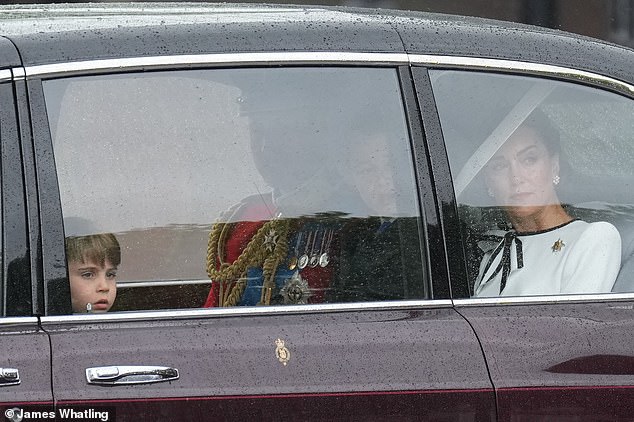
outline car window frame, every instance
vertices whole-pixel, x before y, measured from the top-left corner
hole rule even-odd
[[[71,312],[70,301],[70,287],[67,281],[62,215],[57,184],[57,177],[54,166],[53,154],[45,108],[36,111],[35,104],[45,104],[41,86],[25,79],[25,88],[28,94],[28,111],[31,118],[29,128],[32,132],[29,143],[25,147],[33,156],[32,168],[26,175],[27,183],[35,184],[27,200],[31,215],[37,216],[31,219],[31,232],[37,227],[37,231],[32,236],[32,244],[37,245],[37,262],[34,277],[36,287],[38,315],[63,315]],[[49,142],[41,142],[42,138]]]
[[[452,298],[455,306],[463,305],[468,306],[494,304],[557,303],[573,303],[611,299],[616,301],[634,298],[634,293],[610,293],[579,295],[561,295],[481,298],[470,296],[469,292],[465,246],[459,229],[460,225],[458,210],[458,203],[454,188],[453,177],[449,168],[449,159],[444,143],[438,112],[433,101],[433,112],[439,126],[436,140],[439,153],[434,157],[432,169],[436,185],[443,187],[447,206],[442,209],[448,211],[443,214],[443,225],[446,229],[445,234],[446,246],[459,245],[459,249],[453,259],[449,258],[447,263],[453,276],[451,280]],[[427,71],[432,70],[455,70],[484,72],[550,79],[568,83],[575,83],[621,95],[634,101],[634,85],[611,77],[592,72],[565,67],[545,64],[522,62],[511,60],[462,57],[411,55],[413,73],[418,77],[416,81],[418,91],[423,86],[433,92]],[[423,71],[427,75],[427,79],[419,76]],[[429,86],[422,85],[429,82]]]
[[[2,198],[0,210],[0,227],[2,250],[0,270],[0,341],[5,352],[2,366],[7,373],[12,373],[13,379],[3,376],[3,384],[0,390],[0,403],[38,404],[43,410],[53,410],[53,395],[50,383],[51,371],[51,352],[49,338],[39,325],[32,267],[37,258],[30,246],[31,237],[27,218],[26,197],[28,183],[24,180],[30,152],[24,150],[24,142],[30,142],[30,133],[24,86],[13,78],[18,71],[2,69],[0,73],[0,192]]]
[[[28,159],[28,151],[24,151],[24,143],[30,135],[24,107],[26,103],[25,93],[19,82],[14,82],[10,71],[6,71],[6,76],[0,70],[0,130],[2,173],[0,178],[2,202],[0,230],[2,234],[2,257],[1,274],[2,278],[1,309],[1,316],[29,316],[37,314],[37,299],[34,295],[32,272],[34,258],[29,247],[31,243],[28,224],[25,193],[26,189],[25,174],[28,170],[28,165],[22,161]]]
[[[302,310],[351,309],[373,307],[380,309],[392,306],[407,307],[419,302],[438,301],[449,299],[449,287],[444,265],[430,257],[431,249],[427,246],[441,244],[436,224],[439,219],[433,195],[429,195],[432,185],[418,104],[415,97],[412,77],[405,55],[398,53],[270,53],[257,53],[251,56],[247,54],[214,54],[183,58],[179,57],[165,58],[141,57],[137,59],[91,61],[68,64],[33,66],[25,69],[30,101],[30,113],[35,117],[33,123],[33,135],[36,151],[37,177],[47,189],[40,193],[39,208],[48,210],[42,216],[42,262],[44,283],[42,289],[44,295],[47,299],[45,315],[71,315],[68,309],[50,307],[57,296],[55,288],[45,286],[67,285],[67,278],[63,231],[55,228],[64,227],[56,172],[53,157],[52,139],[48,124],[42,81],[62,77],[111,74],[140,70],[185,70],[194,68],[209,69],[234,67],[245,62],[251,67],[292,66],[351,66],[386,67],[394,69],[398,76],[412,155],[412,163],[418,191],[418,204],[420,219],[420,249],[428,285],[433,284],[429,293],[431,299],[405,300],[401,302],[366,302],[346,304],[302,305]],[[288,308],[271,306],[272,313]],[[155,311],[136,311],[148,316]],[[185,310],[174,309],[169,311],[180,312]]]

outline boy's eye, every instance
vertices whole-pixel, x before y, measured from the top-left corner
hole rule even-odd
[[[115,271],[111,271],[106,274],[107,278],[112,279],[116,278],[117,272]]]
[[[84,271],[86,272],[82,272],[81,275],[84,278],[92,278],[94,277],[94,273],[89,271]]]

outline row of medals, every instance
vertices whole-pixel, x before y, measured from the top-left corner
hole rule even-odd
[[[315,268],[316,266],[325,267],[330,263],[330,257],[328,253],[333,235],[333,230],[322,229],[324,230],[309,231],[304,248],[304,252],[301,256],[297,256],[302,242],[303,232],[299,233],[295,249],[295,253],[290,259],[288,267],[291,270],[297,269],[301,270],[307,267]],[[319,245],[315,246],[315,242],[321,233],[321,239]],[[310,252],[308,249],[310,243]]]

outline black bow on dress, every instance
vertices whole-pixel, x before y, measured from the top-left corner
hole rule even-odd
[[[505,287],[511,268],[511,244],[515,241],[516,248],[517,264],[518,269],[523,267],[523,260],[522,243],[515,231],[509,231],[504,236],[502,240],[492,253],[484,269],[483,276],[487,273],[498,254],[502,251],[502,257],[498,265],[493,273],[483,284],[487,283],[495,277],[501,270],[502,276],[500,286],[500,295]]]

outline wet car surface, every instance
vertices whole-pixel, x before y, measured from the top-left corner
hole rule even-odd
[[[61,412],[62,408],[106,413],[117,420],[509,420],[629,420],[634,412],[634,274],[631,270],[634,166],[634,51],[558,31],[487,20],[431,14],[323,7],[149,3],[141,5],[25,5],[0,7],[0,122],[3,243],[0,336],[1,363],[0,400],[1,410]],[[479,178],[485,163],[482,152],[536,108],[545,112],[558,128],[567,163],[557,193],[575,218],[613,223],[621,237],[620,271],[610,291],[479,298],[474,291],[481,257],[477,244],[501,218]],[[116,300],[106,305],[94,301],[73,309],[65,243],[69,238],[114,233],[120,247]]]

